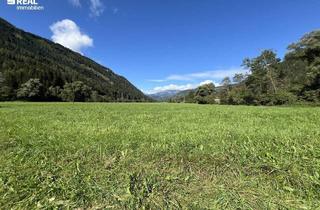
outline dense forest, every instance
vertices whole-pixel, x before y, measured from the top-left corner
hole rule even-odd
[[[264,50],[257,57],[249,59],[249,58],[244,59],[243,66],[249,72],[245,74],[237,74],[232,78],[227,77],[223,79],[220,86],[216,87],[212,84],[203,85],[194,90],[185,91],[171,98],[169,102],[183,102],[207,104],[215,103],[228,104],[267,105],[277,105],[301,103],[320,103],[320,31],[314,31],[301,38],[298,42],[293,44],[288,47],[288,51],[282,60],[278,58],[275,52],[271,50]]]
[[[123,77],[87,58],[60,45],[32,34],[18,29],[0,17],[0,101],[11,100],[51,101],[147,101],[150,99]]]

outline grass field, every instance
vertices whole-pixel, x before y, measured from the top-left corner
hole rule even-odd
[[[68,208],[114,209],[314,209],[320,208],[320,108],[312,107],[256,107],[234,106],[212,106],[189,104],[109,104],[35,103],[0,103],[0,209]]]

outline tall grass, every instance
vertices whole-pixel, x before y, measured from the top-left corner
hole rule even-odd
[[[320,207],[320,108],[312,107],[256,107],[234,106],[212,106],[189,104],[132,104],[30,103],[0,103],[0,209],[67,208],[115,209],[314,209]]]

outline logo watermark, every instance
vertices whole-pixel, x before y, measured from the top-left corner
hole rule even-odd
[[[7,0],[7,4],[9,5],[16,6],[16,9],[19,10],[32,10],[37,11],[44,10],[44,6],[38,4],[37,0]]]

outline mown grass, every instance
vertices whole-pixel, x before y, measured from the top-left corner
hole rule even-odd
[[[0,209],[64,208],[115,209],[318,209],[320,204],[320,107],[256,107],[234,106],[212,106],[189,104],[112,104],[32,103],[0,103]]]

